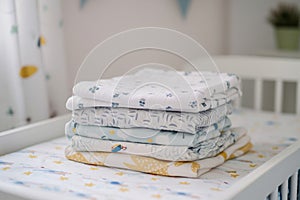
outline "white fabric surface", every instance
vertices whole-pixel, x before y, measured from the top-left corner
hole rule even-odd
[[[132,74],[110,79],[103,79],[96,81],[85,81],[77,83],[73,88],[73,93],[75,97],[69,100],[67,104],[67,108],[73,110],[82,107],[86,104],[89,106],[120,107],[157,110],[181,111],[188,112],[198,112],[210,109],[218,106],[237,98],[240,94],[239,85],[239,77],[233,74],[210,72],[195,72],[166,71],[155,69],[147,68]],[[77,102],[82,101],[83,106]],[[84,99],[78,99],[78,97]]]

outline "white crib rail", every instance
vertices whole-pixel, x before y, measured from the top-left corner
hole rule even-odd
[[[298,177],[298,171],[300,168],[300,141],[290,146],[278,155],[274,156],[271,160],[268,161],[263,165],[259,167],[251,173],[244,177],[240,180],[243,184],[236,183],[226,191],[226,195],[220,194],[220,200],[224,196],[229,197],[225,199],[242,200],[251,200],[255,199],[260,200],[268,198],[272,200],[278,199],[278,193],[280,184],[281,186],[281,190],[282,199],[288,199],[295,200],[297,199]]]
[[[53,139],[55,138],[64,136],[64,127],[66,122],[69,121],[71,117],[70,114],[65,115],[42,121],[31,124],[21,127],[14,129],[8,130],[0,133],[0,155],[2,155],[13,152],[26,147]],[[22,140],[18,139],[22,137]]]
[[[299,184],[298,186],[298,171],[297,171],[290,177],[289,177],[278,187],[269,195],[269,199],[272,200],[297,200],[298,195],[300,198],[298,191]],[[280,193],[277,192],[280,191]]]
[[[296,83],[296,108],[296,113],[300,115],[300,59],[276,58],[261,57],[249,56],[217,56],[213,58],[222,72],[229,72],[238,74],[242,79],[254,80],[254,110],[262,110],[262,100],[263,96],[262,91],[263,87],[263,80],[271,80],[275,82],[275,90],[274,101],[275,103],[274,110],[277,114],[282,112],[283,93],[283,82],[291,82]]]

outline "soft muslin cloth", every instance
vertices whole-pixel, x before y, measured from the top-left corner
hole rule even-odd
[[[190,161],[197,160],[214,156],[222,151],[226,148],[231,145],[242,137],[249,137],[245,136],[246,132],[244,128],[233,128],[224,132],[218,137],[212,138],[208,140],[203,141],[191,147],[185,146],[179,146],[161,145],[127,142],[113,141],[97,139],[89,138],[90,137],[76,136],[76,135],[72,137],[72,148],[76,151],[84,151],[91,152],[95,151],[108,152],[115,152],[127,154],[131,154],[151,157],[163,160],[174,161]]]
[[[88,164],[114,167],[167,176],[197,177],[215,167],[222,164],[228,159],[234,158],[247,152],[252,146],[250,139],[243,127],[232,128],[230,119],[226,117],[232,113],[234,101],[241,96],[239,77],[233,74],[212,72],[189,72],[167,71],[156,69],[144,69],[134,73],[115,78],[80,82],[73,87],[73,96],[69,98],[66,104],[67,109],[72,110],[72,120],[65,125],[65,132],[71,143],[65,150],[65,154],[68,159]]]
[[[212,125],[231,113],[233,109],[232,103],[229,103],[218,107],[214,109],[212,109],[198,113],[176,112],[167,111],[147,110],[136,109],[118,108],[107,108],[103,107],[91,108],[87,108],[79,110],[74,110],[72,114],[73,119],[77,124],[87,125],[106,126],[122,128],[130,128],[139,127],[163,130],[177,131],[191,133],[195,133],[203,129],[203,127]]]
[[[69,100],[66,107],[73,110],[86,106],[115,107],[121,107],[143,109],[191,112],[195,113],[213,108],[237,98],[240,94],[239,83],[239,79],[236,75],[232,74],[212,72],[189,72],[167,71],[155,69],[145,69],[132,74],[110,79],[104,79],[96,81],[88,81],[80,82],[74,86],[73,93],[75,97]]]
[[[71,160],[88,164],[106,166],[127,169],[143,172],[154,174],[169,176],[193,177],[197,177],[213,168],[223,164],[226,160],[234,158],[242,155],[250,150],[252,146],[249,137],[242,137],[232,145],[217,155],[213,157],[207,158],[200,160],[186,162],[178,161],[173,162],[160,160],[154,158],[137,155],[125,154],[118,153],[98,152],[79,152],[74,150],[72,146],[68,146],[65,151],[66,157]]]
[[[65,127],[65,132],[68,138],[72,138],[75,135],[105,140],[132,142],[154,144],[168,145],[185,146],[194,146],[198,143],[206,140],[220,136],[220,131],[225,131],[231,126],[231,122],[229,118],[225,116],[225,118],[214,124],[210,126],[204,127],[196,133],[192,134],[183,132],[157,130],[144,128],[137,128],[123,129],[111,127],[91,126],[81,125],[72,121],[68,122]]]

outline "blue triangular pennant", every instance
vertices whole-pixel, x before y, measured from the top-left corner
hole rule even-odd
[[[190,4],[191,0],[177,0],[180,8],[181,14],[184,18],[186,17],[188,8]]]
[[[82,9],[84,7],[88,0],[80,0],[80,9]]]

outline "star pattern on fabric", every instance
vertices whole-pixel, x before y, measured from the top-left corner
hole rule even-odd
[[[62,164],[63,162],[58,160],[56,161],[52,161],[56,164]]]
[[[122,187],[118,189],[120,190],[118,191],[124,192],[128,192],[130,190],[128,188]]]
[[[63,181],[70,179],[69,178],[64,176],[60,176],[60,180]]]
[[[31,153],[28,157],[33,159],[36,158],[37,158],[37,156],[32,154]]]
[[[24,174],[28,176],[32,174],[32,172],[31,171],[27,171],[22,174]]]
[[[257,164],[252,163],[248,165],[250,166],[249,167],[253,168],[257,166]]]
[[[1,168],[1,170],[5,171],[10,169],[10,167],[5,167]]]
[[[123,176],[125,174],[122,172],[116,172],[118,173],[114,173],[119,176]]]
[[[266,157],[262,154],[258,154],[258,157],[260,158],[264,158]]]
[[[183,182],[179,182],[179,184],[184,185],[190,185],[190,183],[186,181],[181,181]]]
[[[159,194],[153,194],[152,197],[155,198],[160,199],[162,196]]]
[[[210,188],[210,190],[217,191],[223,191],[221,189],[217,188]]]
[[[86,188],[87,187],[91,187],[95,186],[95,184],[91,182],[89,183],[85,183]]]
[[[229,173],[232,178],[236,178],[240,175],[239,174],[235,172],[230,172],[232,173]]]

